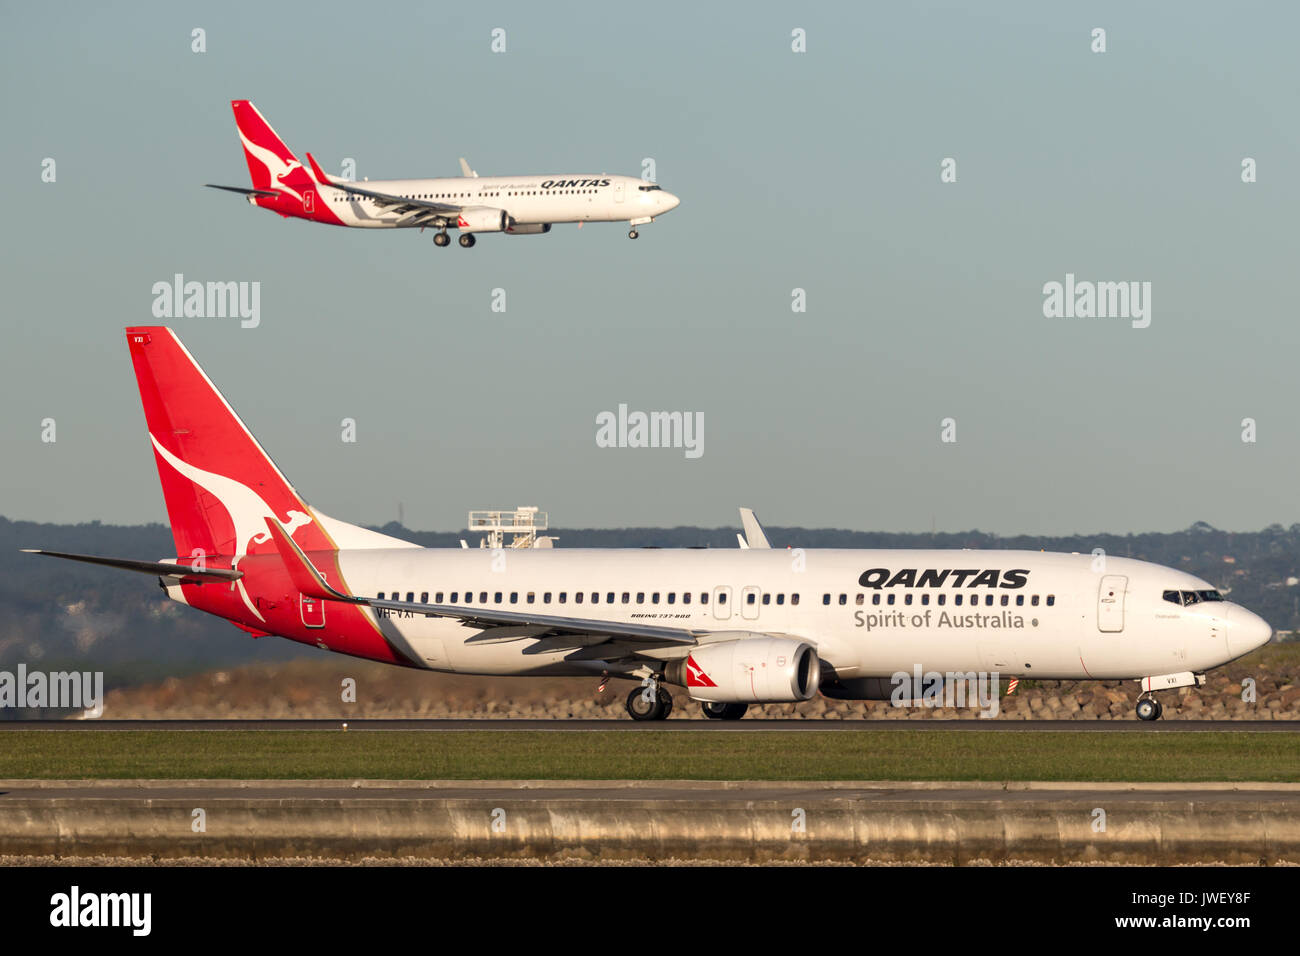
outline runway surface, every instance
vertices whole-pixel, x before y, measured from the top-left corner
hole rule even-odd
[[[904,803],[910,806],[947,804],[1088,805],[1154,804],[1211,802],[1219,806],[1250,805],[1276,801],[1300,811],[1300,789],[1259,784],[1238,789],[1192,785],[1147,784],[1143,785],[1040,784],[1032,788],[975,787],[960,782],[923,789],[888,784],[754,783],[741,781],[730,783],[694,782],[687,786],[672,783],[627,781],[614,785],[597,782],[581,787],[559,782],[529,782],[527,786],[445,781],[429,786],[392,787],[379,782],[359,787],[336,782],[250,781],[229,782],[207,781],[188,786],[173,786],[160,781],[144,785],[125,781],[93,786],[75,781],[24,784],[8,780],[0,790],[0,807],[15,801],[75,801],[152,802],[177,799],[189,805],[215,805],[222,801],[301,801],[335,803],[486,801],[495,805],[548,803],[641,804],[646,802],[697,805],[708,802],[812,805],[849,802]]]
[[[96,720],[0,721],[0,731],[211,731],[246,730],[269,731],[341,731],[345,723],[348,731],[418,731],[433,732],[496,731],[565,732],[616,731],[639,732],[712,732],[739,733],[769,731],[796,732],[913,731],[1145,733],[1247,732],[1252,733],[1300,733],[1300,721],[1216,721],[1182,720],[1142,722],[1135,719],[1097,721],[1041,720],[764,720],[717,721],[704,719],[639,722],[630,720],[440,719],[365,719],[237,720]]]

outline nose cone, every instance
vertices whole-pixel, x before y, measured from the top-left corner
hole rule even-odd
[[[1239,606],[1234,606],[1228,615],[1227,642],[1230,655],[1234,658],[1242,656],[1268,643],[1272,635],[1272,628],[1267,622],[1257,615]]]
[[[672,193],[664,192],[662,196],[663,209],[664,213],[677,207],[680,203],[680,199]]]

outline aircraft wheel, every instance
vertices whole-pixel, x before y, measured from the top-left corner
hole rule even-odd
[[[637,687],[630,692],[626,702],[626,708],[632,719],[638,721],[661,720],[666,718],[672,707],[672,700],[666,691],[659,690],[654,701],[646,701],[645,688]]]
[[[439,232],[433,237],[433,241],[436,246],[444,247],[449,246],[450,238],[446,232]]]
[[[740,720],[747,711],[747,703],[730,703],[708,702],[701,705],[705,718],[725,720]]]
[[[1136,705],[1136,714],[1139,719],[1145,721],[1153,721],[1159,718],[1161,713],[1161,708],[1158,702],[1151,698],[1141,698]]]
[[[476,241],[475,236],[471,233],[464,233],[459,236],[458,241],[461,246],[465,248],[470,248],[474,246]]]
[[[635,239],[639,237],[639,232],[635,229],[631,229],[628,234],[630,239]]]

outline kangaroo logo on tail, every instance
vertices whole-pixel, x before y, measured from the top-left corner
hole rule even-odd
[[[281,520],[258,494],[240,482],[222,475],[202,470],[181,460],[169,452],[151,433],[151,442],[158,453],[178,472],[216,497],[228,513],[235,529],[235,542],[232,568],[237,568],[239,561],[253,544],[265,543],[272,538],[263,519],[270,517],[280,522],[290,536],[299,528],[312,522],[312,516],[297,510],[288,510],[287,520]],[[242,579],[235,583],[245,605],[260,620],[265,620],[250,600]]]

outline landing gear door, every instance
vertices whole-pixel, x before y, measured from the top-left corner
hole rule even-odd
[[[1103,575],[1100,582],[1098,597],[1098,628],[1101,632],[1112,633],[1122,632],[1124,628],[1124,606],[1127,583],[1127,577],[1122,575]]]
[[[731,603],[731,588],[726,586],[719,586],[714,588],[713,595],[713,609],[715,618],[722,620],[729,620],[732,614]]]

